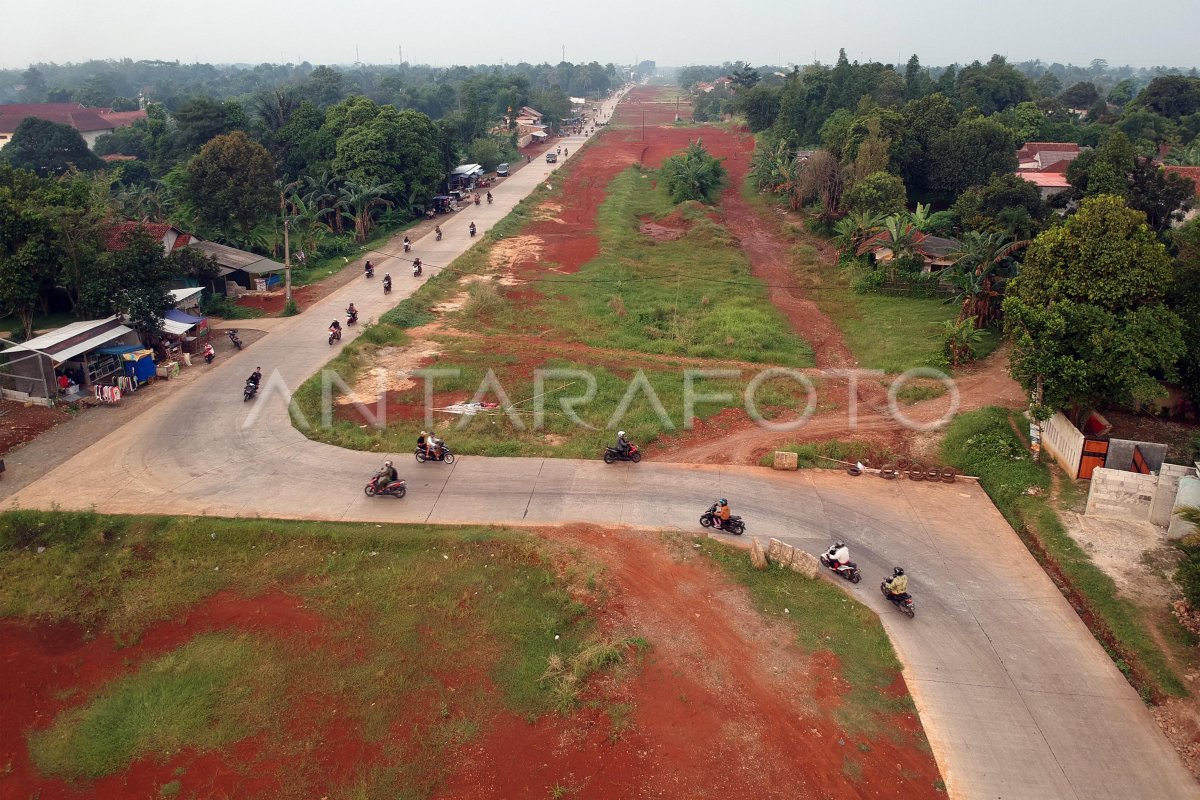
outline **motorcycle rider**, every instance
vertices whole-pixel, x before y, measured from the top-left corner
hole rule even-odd
[[[390,290],[392,286],[392,281],[390,273],[385,273],[383,280],[383,284],[385,291]]]
[[[403,248],[406,253],[410,250],[411,244],[409,237],[406,234],[403,240]]]
[[[417,447],[425,450],[426,458],[432,458],[432,450],[435,441],[435,437],[426,431],[421,431],[417,439]]]
[[[367,278],[373,276],[374,268],[370,260],[367,260],[364,265],[364,274]]]
[[[351,302],[346,310],[347,318],[352,321],[356,321],[358,316],[358,312],[353,302]]]
[[[476,226],[474,222],[470,222],[469,229],[470,236],[474,236],[476,233]]]
[[[631,448],[631,443],[627,440],[625,431],[618,431],[616,442],[616,449],[623,458],[629,456]]]
[[[717,521],[717,527],[724,528],[731,516],[731,510],[726,498],[720,498],[717,502],[714,517]]]
[[[907,577],[902,567],[898,566],[894,568],[893,576],[883,582],[889,594],[889,598],[895,601],[902,601],[908,597],[907,588]]]
[[[412,263],[414,276],[420,276],[422,273],[422,264],[421,259],[417,256]]]
[[[486,194],[486,198],[488,203],[490,204],[493,202],[493,198],[492,194],[489,190]]]
[[[215,349],[211,343],[205,343],[202,354],[208,363],[211,363],[212,359],[215,358]]]
[[[848,547],[840,540],[834,543],[828,550],[826,555],[832,568],[836,570],[841,566],[847,564],[850,559]]]
[[[442,232],[439,225],[435,225],[435,231],[436,241],[440,241],[442,237]]]
[[[376,491],[384,489],[390,484],[398,481],[398,473],[391,460],[386,460],[383,466],[376,474],[374,479]]]
[[[256,389],[259,387],[262,376],[261,367],[256,367],[255,371],[248,377],[247,382],[252,383]]]
[[[334,319],[328,329],[330,333],[335,333],[340,337],[342,329],[340,321],[338,319]]]
[[[445,442],[441,439],[434,435],[430,435],[428,439],[431,448],[430,453],[430,458],[433,460],[441,460],[443,457]]]

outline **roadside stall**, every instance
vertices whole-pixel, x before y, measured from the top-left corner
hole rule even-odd
[[[5,376],[5,389],[35,397],[55,398],[59,393],[59,378],[66,376],[70,382],[87,391],[98,385],[116,386],[116,378],[125,375],[123,364],[117,355],[101,352],[105,347],[130,346],[141,350],[141,343],[135,331],[121,323],[115,315],[104,319],[80,321],[14,346],[4,351],[10,362],[9,371]]]
[[[165,313],[162,328],[164,344],[166,345],[166,360],[182,358],[184,354],[191,355],[199,354],[209,339],[210,333],[207,318],[191,315],[175,309],[170,309]],[[190,359],[184,359],[185,363],[190,363]]]
[[[100,355],[115,358],[120,367],[120,373],[113,376],[110,383],[119,389],[121,394],[129,394],[135,392],[140,386],[156,376],[156,365],[153,351],[138,345],[115,345],[101,348],[96,352]]]

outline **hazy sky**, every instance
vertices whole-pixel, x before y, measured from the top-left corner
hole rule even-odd
[[[755,64],[832,62],[842,46],[852,60],[905,61],[914,51],[927,66],[985,60],[997,52],[1014,61],[1033,59],[1084,64],[1101,57],[1111,65],[1200,65],[1200,0],[1159,0],[1146,6],[1124,0],[825,0],[741,0],[737,2],[702,0],[604,0],[594,3],[373,0],[296,0],[268,3],[252,0],[209,0],[192,3],[146,0],[89,3],[84,0],[0,0],[0,67],[24,67],[33,62],[77,62],[89,59],[151,59],[229,63],[233,62],[394,63],[399,59],[436,65],[560,61],[590,61],[626,63],[650,58],[662,65],[706,64],[741,59]]]

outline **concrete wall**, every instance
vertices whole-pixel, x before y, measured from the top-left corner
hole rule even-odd
[[[1196,477],[1193,470],[1193,476],[1182,477],[1179,481],[1178,490],[1173,510],[1176,514],[1183,507],[1193,507],[1200,508],[1200,477]],[[1198,532],[1195,526],[1177,517],[1173,517],[1168,528],[1168,537],[1173,538],[1181,538],[1190,534]]]
[[[1200,479],[1195,468],[1171,464],[1163,464],[1159,475],[1143,475],[1122,470],[1098,468],[1093,473],[1085,514],[1093,516],[1148,521],[1168,529],[1168,534],[1174,538],[1188,534],[1190,527],[1174,516],[1181,506],[1192,505],[1200,507]]]
[[[1149,520],[1151,508],[1158,482],[1157,476],[1145,475],[1107,468],[1097,468],[1092,474],[1090,490],[1085,514],[1096,516],[1140,520]]]
[[[1134,448],[1139,446],[1146,462],[1152,471],[1159,471],[1164,464],[1168,448],[1165,444],[1118,439],[1112,438],[1109,442],[1109,447],[1106,458],[1105,467],[1109,469],[1128,470],[1132,463]]]
[[[1061,412],[1056,414],[1042,424],[1042,447],[1051,454],[1073,480],[1078,474],[1085,437]]]

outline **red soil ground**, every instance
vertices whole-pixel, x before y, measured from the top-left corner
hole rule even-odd
[[[548,797],[557,786],[588,798],[713,797],[734,800],[769,797],[875,798],[936,797],[937,767],[920,741],[919,722],[910,714],[884,722],[893,732],[871,737],[840,731],[831,715],[845,689],[836,660],[827,653],[802,653],[788,629],[757,614],[744,590],[729,583],[718,568],[682,543],[665,543],[645,534],[575,527],[540,534],[579,546],[603,563],[611,601],[594,608],[604,632],[644,637],[652,647],[640,660],[631,652],[627,668],[592,680],[578,713],[529,721],[502,713],[450,759],[449,778],[434,796],[445,799]],[[141,759],[116,775],[74,784],[38,775],[29,760],[25,736],[120,676],[208,631],[255,631],[296,649],[331,646],[329,634],[344,623],[317,617],[282,587],[252,599],[220,592],[173,620],[151,627],[135,646],[119,647],[108,634],[94,635],[75,626],[0,622],[0,706],[5,710],[0,735],[0,797],[51,799],[157,797],[162,786],[179,780],[182,796],[232,798],[322,797],[336,794],[374,766],[385,765],[389,744],[405,745],[423,717],[437,712],[423,697],[404,698],[388,735],[368,745],[354,722],[337,713],[337,697],[314,697],[304,684],[289,687],[289,711],[274,734],[249,737],[218,753],[185,750],[163,759]],[[443,687],[490,684],[488,676],[467,658],[460,672],[438,676]],[[613,708],[627,709],[623,724],[614,728]],[[906,692],[899,675],[891,692]]]
[[[69,414],[60,408],[49,408],[37,405],[26,407],[23,403],[12,401],[0,401],[0,457],[18,445],[33,439],[42,433],[71,418]]]

